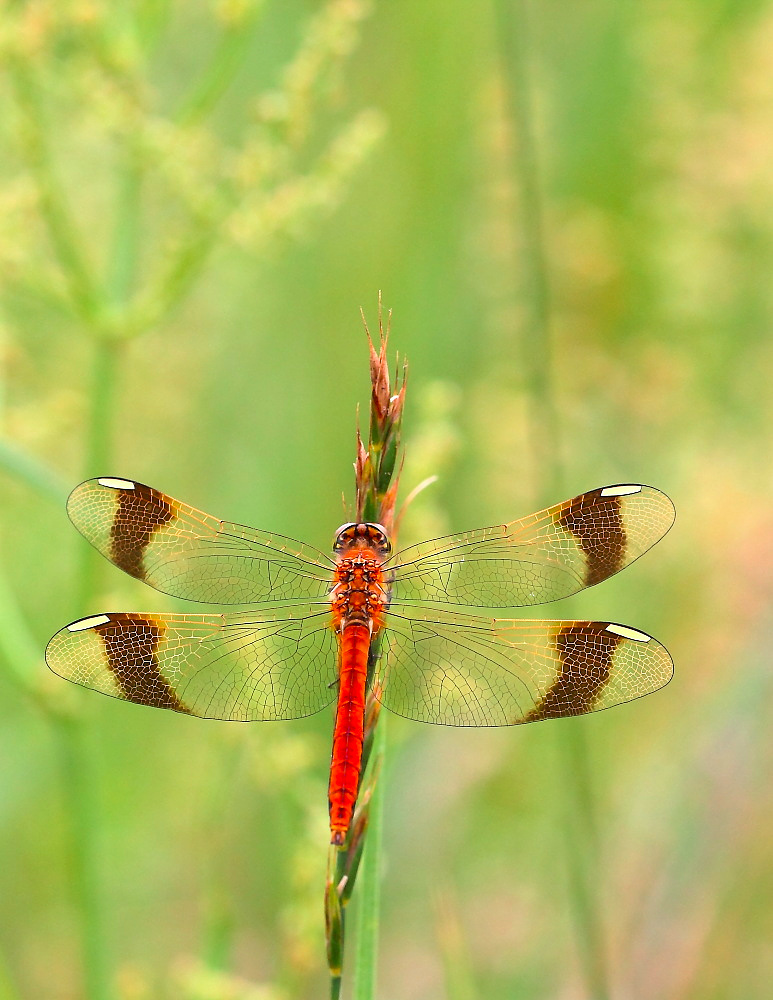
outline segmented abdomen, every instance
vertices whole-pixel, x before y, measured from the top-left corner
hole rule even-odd
[[[331,843],[343,844],[350,825],[358,790],[361,769],[367,666],[370,641],[370,629],[364,623],[352,622],[345,626],[341,639],[339,694],[334,734],[329,790]]]

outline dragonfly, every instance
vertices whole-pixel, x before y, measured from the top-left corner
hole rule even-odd
[[[662,644],[638,629],[608,621],[517,620],[464,612],[532,606],[561,599],[602,582],[633,562],[666,534],[676,518],[672,500],[655,488],[630,483],[599,488],[516,521],[440,537],[393,552],[387,530],[377,523],[346,523],[336,532],[331,555],[290,538],[217,519],[137,481],[101,477],[78,485],[68,499],[68,515],[81,534],[117,567],[163,593],[198,602],[251,607],[226,613],[198,614],[112,612],[83,617],[54,634],[45,652],[49,667],[61,677],[115,698],[204,718],[237,721],[290,720],[310,716],[336,703],[328,798],[332,844],[345,844],[361,780],[365,704],[369,692],[385,709],[411,720],[448,726],[493,727],[582,715],[625,703],[662,688],[673,676],[673,661]]]

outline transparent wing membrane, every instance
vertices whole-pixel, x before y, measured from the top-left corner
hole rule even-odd
[[[671,679],[674,667],[666,648],[645,633],[615,623],[580,621],[521,621],[482,618],[428,611],[413,616],[389,613],[374,683],[376,693],[383,706],[397,714],[416,721],[453,726],[502,726],[589,713],[630,701],[661,688]]]
[[[670,529],[675,515],[670,499],[652,487],[630,484],[597,489],[520,520],[425,542],[400,551],[382,566],[392,591],[373,679],[375,694],[387,709],[416,721],[457,726],[501,726],[594,712],[652,693],[670,680],[674,668],[668,653],[655,639],[632,628],[607,622],[520,621],[460,614],[442,605],[507,608],[556,600],[603,581],[638,558]],[[321,710],[337,698],[338,644],[330,601],[336,563],[323,553],[287,538],[220,521],[135,481],[104,478],[83,483],[73,491],[67,506],[71,519],[84,536],[115,565],[161,591],[184,598],[211,603],[269,605],[246,613],[225,615],[103,614],[73,623],[53,636],[46,653],[50,669],[69,680],[117,698],[209,718],[249,721],[299,718]]]
[[[54,635],[45,651],[48,665],[58,675],[104,694],[140,704],[175,710],[204,718],[243,721],[294,719],[314,714],[336,700],[337,639],[330,625],[330,614],[307,606],[277,610],[276,615],[188,615],[121,613],[102,614],[73,623]]]
[[[73,523],[86,539],[118,567],[160,591],[182,598],[216,604],[237,604],[324,599],[329,589],[334,565],[331,559],[318,550],[294,540],[214,518],[140,483],[113,479],[88,480],[75,488],[68,501],[68,513]]]
[[[394,580],[392,604],[423,602],[501,608],[535,605],[561,599],[604,580],[637,559],[669,530],[675,518],[674,506],[664,493],[647,486],[629,485],[597,489],[517,521],[440,538],[410,547],[398,552],[389,563]]]

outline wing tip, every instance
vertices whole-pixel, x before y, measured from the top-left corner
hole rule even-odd
[[[673,679],[675,670],[673,659],[667,647],[656,638],[640,630],[624,624],[613,622],[608,622],[604,625],[606,631],[625,639],[641,644],[642,648],[649,647],[653,654],[660,658],[662,667],[662,679],[658,686],[645,693],[652,693],[663,688]]]
[[[659,488],[643,483],[616,483],[598,489],[599,495],[604,497],[611,496],[616,496],[620,497],[633,496],[640,493],[645,493],[656,496],[663,501],[669,506],[675,509],[674,504],[669,495]]]
[[[100,476],[85,480],[77,484],[71,491],[68,497],[67,503],[68,509],[72,500],[81,492],[85,489],[91,489],[98,488],[116,491],[119,490],[137,490],[150,489],[146,485],[138,481],[116,476]]]
[[[600,497],[616,497],[622,500],[644,493],[651,499],[657,501],[663,507],[663,513],[668,512],[668,516],[664,519],[667,523],[657,540],[662,539],[671,529],[675,523],[677,514],[675,504],[669,495],[656,487],[645,484],[619,483],[600,488],[596,491]]]
[[[111,614],[102,613],[88,616],[73,621],[62,627],[49,639],[44,652],[45,659],[49,668],[59,676],[65,676],[53,667],[53,652],[62,641],[71,638],[81,632],[87,632],[100,626],[108,624],[113,620]]]

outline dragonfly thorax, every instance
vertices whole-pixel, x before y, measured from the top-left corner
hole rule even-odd
[[[383,572],[381,568],[381,555],[372,549],[350,549],[350,554],[339,558],[335,573],[335,582],[330,597],[335,621],[340,627],[349,621],[358,620],[368,624],[374,630],[381,628],[382,616],[387,603]]]

